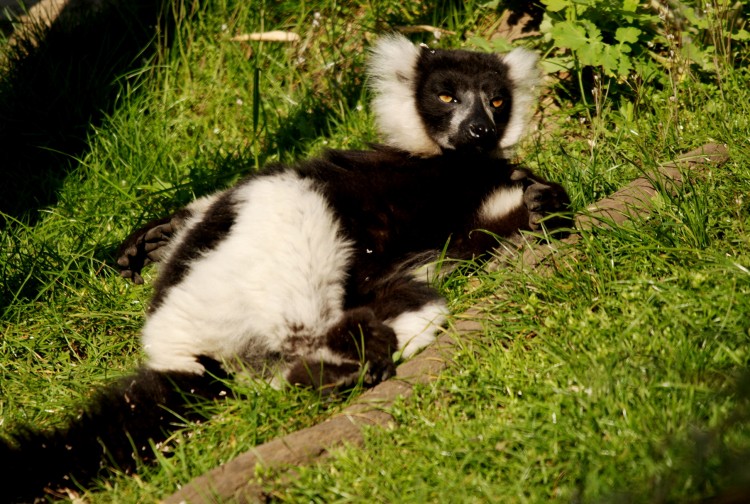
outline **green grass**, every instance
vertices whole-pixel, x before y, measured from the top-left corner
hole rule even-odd
[[[454,364],[435,382],[393,408],[394,427],[368,430],[365,448],[337,450],[333,458],[300,471],[298,481],[269,480],[268,495],[286,501],[481,502],[605,501],[670,502],[700,499],[749,483],[745,461],[750,453],[749,374],[750,349],[750,76],[745,68],[722,65],[718,74],[684,74],[668,89],[659,78],[633,85],[630,94],[600,94],[598,117],[571,98],[558,98],[559,110],[545,110],[549,129],[533,134],[522,150],[523,159],[535,170],[565,184],[579,210],[611,193],[656,164],[711,140],[729,144],[730,162],[698,174],[674,196],[662,194],[652,215],[619,228],[585,232],[570,263],[548,275],[511,267],[489,274],[470,268],[451,274],[441,286],[456,313],[477,302],[484,306],[485,336],[462,343]],[[201,6],[177,4],[136,58],[109,74],[112,92],[84,128],[84,145],[56,153],[66,169],[39,168],[54,181],[9,206],[0,236],[0,422],[4,430],[20,423],[52,426],[103,382],[129,372],[140,360],[138,336],[155,271],[147,271],[145,287],[129,285],[112,268],[114,250],[130,230],[269,162],[293,160],[315,154],[327,147],[356,148],[376,139],[363,80],[364,47],[389,25],[430,24],[458,32],[441,40],[446,47],[463,45],[461,34],[483,32],[497,14],[471,1],[465,10],[451,3],[434,11],[388,2],[318,2],[208,2]],[[210,421],[189,425],[175,435],[159,465],[106,480],[83,496],[90,502],[152,502],[171,494],[181,484],[261,442],[323,420],[342,404],[322,404],[314,394],[297,390],[278,392],[260,384],[241,384],[244,398],[209,408]],[[289,29],[303,35],[301,45],[234,42],[231,36],[263,29]],[[10,66],[0,86],[0,103],[30,75]],[[73,91],[86,76],[71,71],[58,93],[86,101]],[[43,46],[31,61],[42,71],[49,62]],[[552,87],[556,97],[567,97],[565,84]],[[735,59],[745,61],[748,51],[739,46]],[[29,162],[48,163],[47,154]]]

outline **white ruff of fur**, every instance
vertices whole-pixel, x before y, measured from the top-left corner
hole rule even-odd
[[[399,348],[404,358],[408,358],[434,341],[437,333],[445,323],[448,310],[444,301],[440,300],[426,304],[417,310],[403,313],[384,322],[393,329],[396,334]]]
[[[486,198],[482,204],[479,213],[480,218],[486,220],[495,220],[503,218],[519,207],[523,204],[523,189],[520,185],[516,187],[505,187],[497,189]]]
[[[421,50],[400,34],[382,37],[373,49],[369,59],[368,72],[371,87],[375,95],[372,105],[378,127],[385,144],[408,152],[418,156],[427,157],[441,154],[441,148],[426,132],[416,107],[415,92],[415,80],[416,64]]]
[[[510,158],[513,154],[513,149],[525,134],[532,111],[532,107],[536,100],[535,89],[540,79],[540,73],[537,66],[538,60],[538,54],[523,48],[516,48],[500,58],[508,68],[508,74],[513,84],[512,108],[509,121],[499,144],[503,158]]]
[[[321,337],[341,316],[344,294],[345,273],[351,254],[351,244],[341,238],[340,227],[323,196],[307,181],[292,173],[257,178],[239,189],[234,196],[238,214],[231,233],[212,250],[193,262],[182,281],[169,290],[162,305],[148,319],[143,331],[143,342],[149,368],[161,370],[176,370],[200,373],[205,370],[194,358],[205,355],[220,361],[240,359],[245,351],[280,351],[292,327],[308,336]]]

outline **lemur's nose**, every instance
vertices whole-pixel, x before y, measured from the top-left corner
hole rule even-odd
[[[469,124],[468,129],[469,133],[473,138],[480,139],[494,133],[494,128],[490,125],[486,123],[478,122]]]

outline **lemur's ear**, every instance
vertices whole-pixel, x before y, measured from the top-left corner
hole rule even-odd
[[[431,48],[426,44],[424,43],[420,43],[418,47],[420,51],[420,57],[424,59],[428,59],[432,57],[432,56],[436,54],[436,50]]]
[[[506,128],[499,145],[501,149],[503,157],[507,158],[512,156],[514,147],[520,140],[526,131],[534,103],[536,102],[536,90],[541,78],[541,73],[538,67],[538,56],[535,52],[522,48],[517,48],[504,55],[498,56],[507,69],[512,91],[512,108]]]
[[[368,63],[369,84],[375,94],[372,104],[378,128],[386,144],[401,149],[418,156],[428,156],[441,154],[441,148],[427,134],[417,111],[415,91],[416,83],[416,64],[422,53],[429,50],[415,45],[402,35],[394,34],[381,37],[371,51]]]

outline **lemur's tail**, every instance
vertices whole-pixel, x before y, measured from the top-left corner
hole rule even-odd
[[[179,418],[194,419],[196,415],[194,405],[202,400],[227,396],[227,388],[221,380],[227,376],[216,361],[201,360],[208,370],[203,375],[181,372],[162,372],[143,368],[133,375],[122,379],[98,392],[82,414],[70,420],[66,426],[54,430],[40,431],[27,427],[18,430],[10,440],[0,438],[0,465],[3,469],[2,502],[32,502],[44,494],[45,489],[84,487],[105,468],[112,467],[127,471],[133,469],[137,459],[147,460],[154,455],[149,441],[156,443],[165,440]]]

